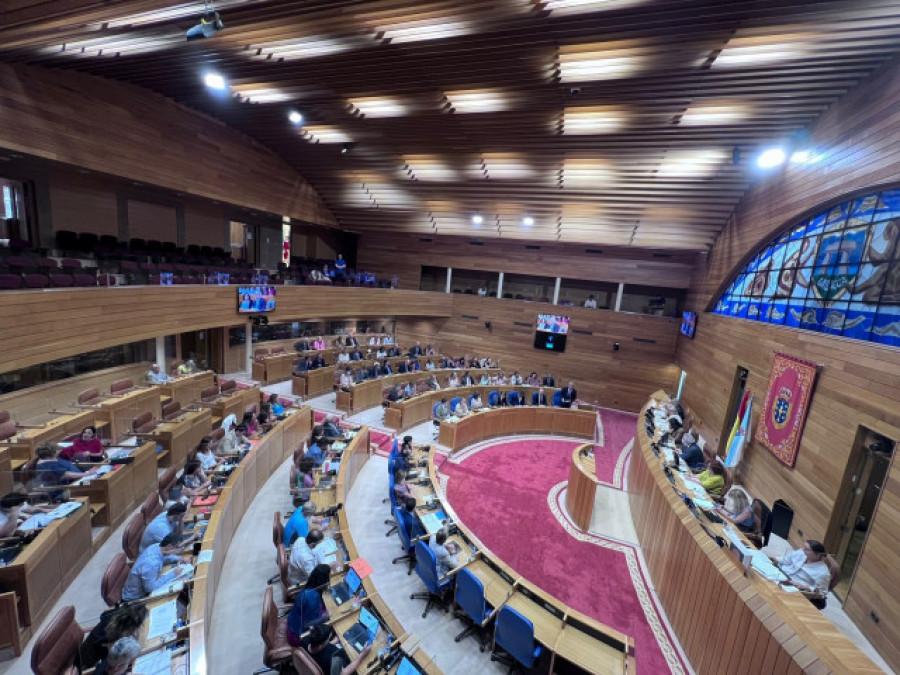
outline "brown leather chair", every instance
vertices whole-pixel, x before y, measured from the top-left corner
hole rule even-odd
[[[281,519],[281,513],[275,510],[273,522],[273,543],[276,549],[279,543],[283,544],[284,526]]]
[[[170,421],[177,418],[182,414],[181,404],[177,401],[173,401],[162,406],[162,417],[163,421]]]
[[[145,524],[149,524],[154,518],[162,512],[163,508],[158,491],[155,491],[148,495],[141,506],[140,513],[144,520]]]
[[[288,577],[288,571],[289,553],[281,540],[276,545],[276,560],[278,567],[282,590],[282,602],[286,604],[294,601],[301,588],[300,586],[292,586]]]
[[[130,560],[136,560],[140,552],[140,542],[145,529],[146,525],[143,515],[139,512],[133,516],[126,526],[122,536],[122,547],[124,552]]]
[[[829,570],[830,576],[828,591],[832,591],[839,582],[841,577],[841,570],[839,565],[833,555],[827,554],[823,560]],[[827,594],[824,595],[817,592],[803,592],[804,596],[808,598],[813,605],[820,610],[824,610],[827,604]]]
[[[274,601],[273,588],[270,586],[266,588],[262,611],[261,634],[264,644],[264,652],[263,663],[269,668],[277,669],[281,666],[288,664],[291,659],[292,653],[291,645],[287,641],[286,633],[287,617],[278,617],[278,608]]]
[[[269,356],[270,352],[269,350],[264,348],[254,350],[254,359],[259,360]]]
[[[73,665],[84,637],[84,631],[75,620],[75,606],[64,606],[50,622],[46,629],[39,636],[34,645],[31,657],[31,667],[34,675],[77,675],[78,669]]]
[[[82,406],[93,406],[99,404],[102,400],[102,396],[98,388],[94,388],[86,389],[79,394],[77,400],[77,405]]]
[[[131,567],[124,552],[119,552],[112,559],[104,573],[101,582],[101,595],[105,603],[110,607],[114,607],[120,603],[123,589],[126,581],[130,573]]]
[[[135,389],[133,380],[127,378],[115,381],[110,386],[110,394],[116,396],[125,394]]]
[[[11,417],[9,411],[5,410],[0,410],[0,424],[10,421]]]
[[[219,397],[219,388],[215,386],[211,386],[202,389],[200,393],[200,399],[201,403],[211,403],[216,401]]]
[[[235,380],[225,380],[220,383],[220,390],[222,395],[230,395],[237,390],[237,384]]]
[[[292,664],[295,671],[298,675],[324,675],[323,671],[308,652],[304,648],[292,649]]]
[[[284,347],[274,347],[271,351],[271,355],[274,356],[283,354],[287,353]]]
[[[8,420],[0,424],[0,441],[5,441],[15,436],[17,432],[17,427],[14,421]]]
[[[158,489],[160,497],[163,502],[167,501],[169,492],[174,485],[177,479],[177,467],[169,467],[158,480]]]
[[[133,418],[132,423],[132,431],[136,434],[148,434],[154,430],[159,424],[159,420],[154,419],[151,412],[145,412]]]

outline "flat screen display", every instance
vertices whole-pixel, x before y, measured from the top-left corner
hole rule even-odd
[[[534,347],[541,350],[561,352],[565,351],[569,326],[569,317],[546,314],[538,314],[536,330],[534,340]]]
[[[276,286],[257,285],[257,286],[238,287],[238,313],[249,313],[270,312],[276,309]]]
[[[681,334],[688,338],[693,338],[695,333],[697,314],[694,312],[683,312],[683,318],[680,329]]]

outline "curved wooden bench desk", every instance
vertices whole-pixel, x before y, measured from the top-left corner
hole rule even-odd
[[[594,448],[593,444],[586,444],[573,449],[568,483],[566,491],[566,507],[569,515],[578,527],[586,531],[590,529],[595,500],[597,482],[594,457],[587,454]]]
[[[587,438],[593,438],[596,422],[596,413],[592,411],[567,409],[542,406],[523,406],[491,409],[472,414],[456,421],[445,421],[441,423],[439,439],[440,444],[450,448],[451,453],[483,440],[500,436],[520,434],[555,434]],[[485,387],[492,390],[496,387]]]
[[[521,576],[482,543],[463,522],[455,521],[464,538],[477,544],[478,552],[466,566],[483,584],[488,602],[495,607],[505,603],[523,614],[534,624],[536,638],[551,654],[550,673],[559,668],[566,673],[565,665],[570,664],[585,672],[607,675],[614,673],[635,673],[633,639],[575,610]],[[441,431],[454,428],[454,452],[483,439],[509,434],[552,433],[589,437],[593,435],[596,416],[595,412],[555,408],[525,406],[490,410],[472,415],[453,423],[443,422]],[[432,486],[438,485],[433,452],[429,459],[429,473]],[[445,509],[449,514],[453,505],[445,504]]]
[[[635,450],[629,466],[629,497],[635,528],[649,573],[670,622],[694,669],[699,673],[878,673],[883,672],[800,593],[787,593],[752,570],[745,576],[743,566],[725,549],[718,547],[674,490],[662,470],[662,460],[654,455],[644,424],[645,406],[639,417]],[[722,526],[714,523],[702,523],[711,531],[719,535]],[[659,390],[651,398],[666,400],[666,395]]]

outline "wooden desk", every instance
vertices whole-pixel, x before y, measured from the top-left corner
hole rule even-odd
[[[384,400],[383,391],[398,384],[403,385],[409,382],[415,382],[429,378],[431,374],[435,375],[443,386],[454,369],[438,369],[431,371],[422,370],[412,373],[396,374],[378,378],[353,385],[350,392],[337,391],[337,409],[353,414],[369,408],[381,405]],[[478,369],[479,376],[484,373],[492,374],[500,372],[496,367],[491,369]]]
[[[210,408],[186,412],[174,420],[159,425],[151,434],[157,443],[163,447],[163,452],[157,456],[157,465],[165,467],[173,466],[177,468],[183,466],[189,452],[197,446],[203,438],[212,432],[212,414]]]
[[[554,434],[592,439],[596,423],[596,414],[592,411],[587,411],[541,406],[523,406],[492,409],[472,414],[455,422],[445,421],[441,423],[439,443],[455,452],[469,445],[494,437],[516,434]]]
[[[158,385],[159,393],[178,402],[183,408],[191,404],[200,400],[200,392],[205,388],[213,386],[215,382],[215,373],[210,370],[190,375],[179,377],[163,385]]]
[[[155,386],[133,390],[123,395],[105,399],[99,404],[98,418],[102,417],[108,421],[110,426],[110,436],[114,442],[131,434],[133,418],[145,412],[149,412],[154,419],[159,419],[161,415],[161,402],[159,390]]]
[[[644,427],[646,406],[638,417],[637,440],[629,467],[628,492],[635,528],[650,577],[671,624],[691,664],[698,673],[746,672],[811,673],[877,673],[881,670],[799,593],[788,593],[752,572],[745,578],[741,564],[726,550],[718,548],[675,492],[663,473],[661,460],[654,455]],[[664,392],[655,392],[654,399],[666,400]]]
[[[97,410],[90,408],[79,412],[55,416],[39,428],[22,429],[16,436],[9,439],[9,450],[11,460],[20,460],[26,462],[34,457],[35,449],[41,444],[59,442],[71,435],[78,434],[87,426],[96,426]]]
[[[19,622],[22,627],[35,627],[42,622],[72,580],[77,576],[92,554],[91,525],[89,507],[86,499],[82,499],[84,505],[65,518],[53,521],[6,567],[0,567],[0,591],[13,591],[17,594]]]
[[[593,456],[588,457],[586,453],[593,449],[593,444],[585,444],[574,449],[572,453],[568,484],[566,494],[566,508],[570,516],[577,526],[583,530],[589,530],[594,507],[597,483],[595,463]]]
[[[259,388],[255,386],[244,389],[238,389],[230,395],[221,397],[210,405],[211,411],[213,416],[212,421],[213,427],[217,427],[225,417],[231,414],[235,414],[239,424],[247,407],[254,404],[258,405],[261,401]]]
[[[336,367],[334,366],[328,366],[309,371],[301,375],[294,375],[292,379],[292,395],[309,398],[325,394],[333,391]]]
[[[4,495],[12,492],[14,485],[13,471],[10,448],[3,446],[0,450],[0,494]]]
[[[158,480],[155,442],[148,442],[133,450],[131,456],[134,460],[131,464],[121,465],[114,470],[80,485],[72,485],[69,490],[73,497],[85,497],[90,499],[91,507],[94,512],[91,521],[92,526],[114,529],[126,519],[130,514],[157,485]],[[95,549],[100,547],[107,537],[93,541]]]
[[[263,382],[263,384],[269,384],[290,379],[292,372],[292,365],[297,356],[294,352],[281,354],[255,359],[252,364],[252,376],[254,380]]]

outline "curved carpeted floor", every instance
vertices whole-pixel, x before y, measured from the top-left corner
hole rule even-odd
[[[642,575],[634,548],[630,545],[581,532],[568,523],[560,508],[562,483],[567,480],[571,453],[578,441],[542,438],[523,438],[486,444],[476,453],[463,453],[461,462],[449,461],[440,466],[447,497],[458,519],[466,524],[482,542],[520,574],[576,609],[634,638],[637,671],[644,673],[684,672],[684,667],[660,618]],[[615,449],[602,455],[616,456],[616,462],[603,461],[603,466],[615,465],[634,435],[635,415],[628,415],[631,432],[626,438],[623,414],[603,411],[605,449]]]

